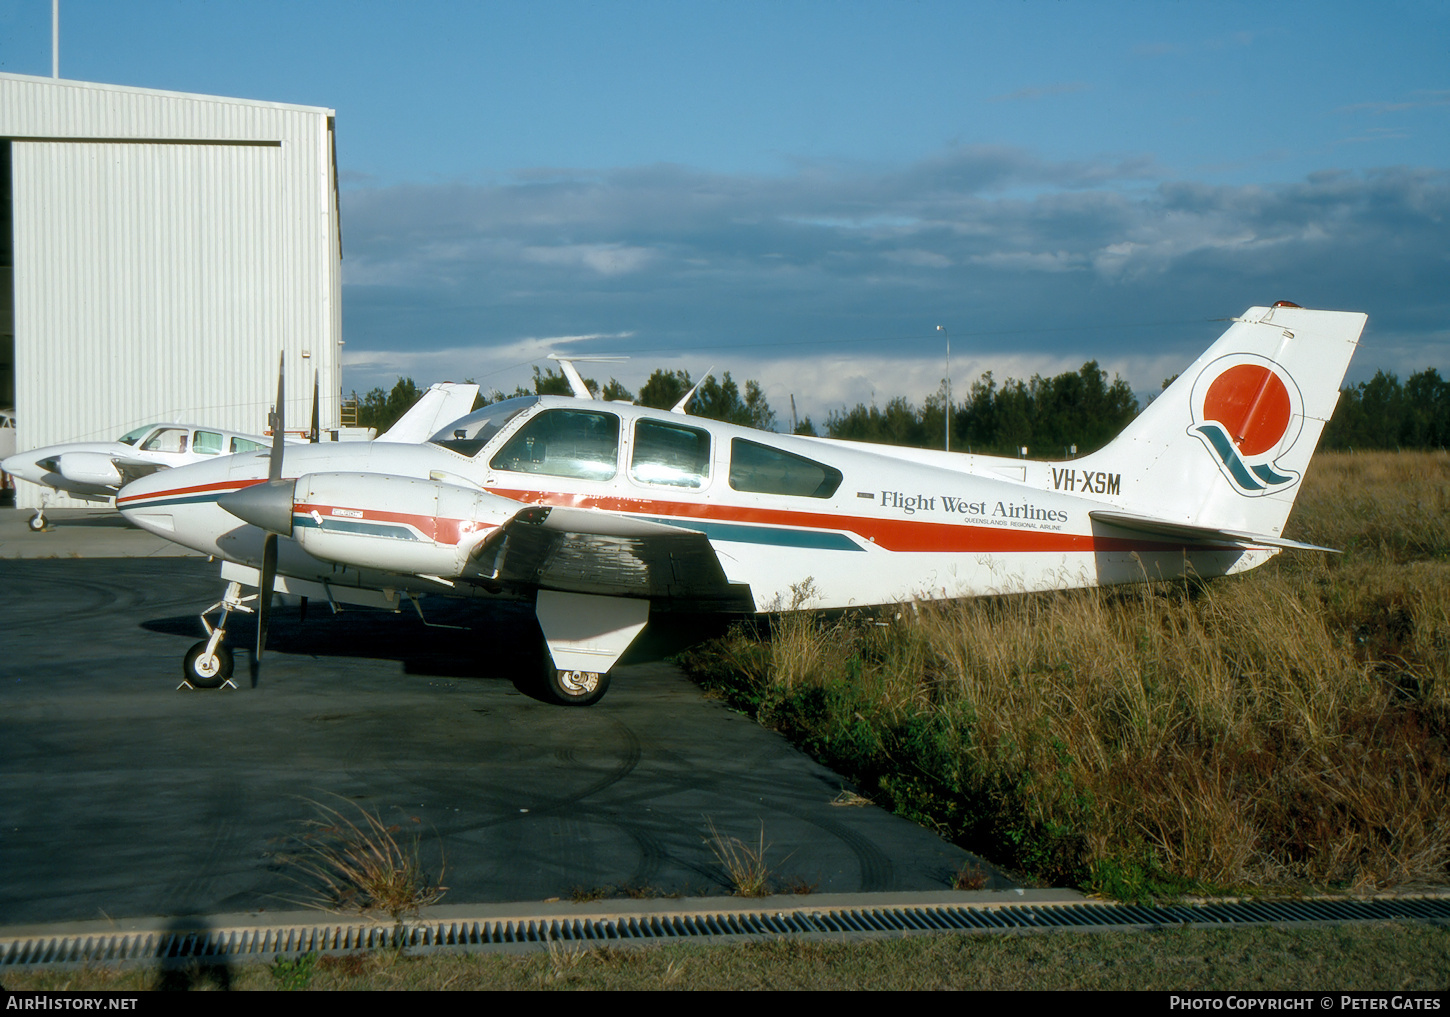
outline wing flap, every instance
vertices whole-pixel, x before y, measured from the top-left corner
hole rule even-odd
[[[599,510],[532,506],[521,510],[498,528],[474,554],[475,565],[492,581],[509,585],[575,593],[669,599],[678,606],[740,599],[743,591],[730,583],[708,538],[697,531]]]

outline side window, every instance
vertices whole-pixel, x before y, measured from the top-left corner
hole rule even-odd
[[[636,425],[629,475],[639,482],[689,488],[700,488],[708,480],[710,471],[710,436],[708,431],[687,425],[651,420],[640,420]]]
[[[193,451],[201,454],[214,455],[222,453],[225,447],[225,439],[220,433],[197,430],[193,436]]]
[[[842,474],[837,469],[791,453],[743,439],[733,439],[731,446],[729,484],[736,491],[820,498],[831,498],[842,481]]]
[[[260,443],[237,437],[231,438],[231,449],[232,453],[238,453],[256,451],[266,451],[268,447]]]
[[[560,409],[547,411],[527,422],[491,460],[490,466],[497,470],[594,480],[609,480],[617,473],[619,438],[619,419],[615,414]]]
[[[185,429],[167,428],[158,431],[143,444],[142,449],[148,451],[178,453],[187,451],[189,433]]]

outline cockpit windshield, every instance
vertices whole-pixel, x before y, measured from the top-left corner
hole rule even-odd
[[[150,432],[157,425],[149,424],[126,433],[118,439],[119,442],[129,445],[134,445],[143,436]]]
[[[539,399],[534,396],[507,399],[480,409],[453,422],[430,438],[429,442],[470,457],[477,454],[487,442],[520,413],[535,405]]]

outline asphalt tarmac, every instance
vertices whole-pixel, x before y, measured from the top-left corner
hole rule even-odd
[[[420,861],[448,887],[445,904],[545,901],[599,888],[691,897],[729,893],[728,878],[710,843],[712,830],[755,846],[763,840],[776,888],[832,893],[943,891],[971,856],[920,827],[868,805],[839,804],[849,783],[702,692],[664,658],[702,631],[655,632],[620,665],[606,699],[591,709],[560,708],[521,692],[533,628],[527,611],[489,611],[445,601],[429,609],[429,621],[466,627],[429,629],[414,615],[356,611],[334,616],[314,603],[307,619],[278,608],[254,688],[242,650],[253,642],[246,622],[234,625],[238,690],[178,691],[183,653],[203,634],[197,614],[221,596],[217,567],[201,558],[168,557],[110,515],[57,513],[52,533],[24,533],[25,512],[4,512],[0,525],[0,594],[5,602],[0,667],[0,925],[112,918],[295,910],[312,895],[285,860],[324,805],[356,819],[364,808],[418,841]],[[990,889],[1015,885],[991,868]]]

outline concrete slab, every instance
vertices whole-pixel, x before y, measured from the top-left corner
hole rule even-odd
[[[34,512],[0,507],[0,559],[23,558],[31,559],[44,558],[197,557],[196,553],[131,525],[118,513],[110,509],[55,509],[46,511],[47,529],[38,532],[29,530],[28,523]]]
[[[0,585],[6,599],[0,675],[0,925],[129,917],[290,910],[309,895],[281,859],[323,802],[347,814],[364,807],[419,841],[420,858],[449,887],[446,904],[539,901],[605,885],[697,897],[728,892],[726,874],[709,846],[710,828],[754,845],[762,833],[778,887],[796,882],[824,893],[941,891],[972,856],[880,808],[833,805],[846,783],[778,737],[705,696],[663,658],[669,639],[654,639],[626,660],[604,702],[586,710],[552,707],[519,691],[514,680],[531,666],[524,646],[538,636],[530,613],[441,602],[429,619],[471,628],[427,629],[415,616],[352,612],[332,618],[316,605],[305,623],[289,610],[276,613],[256,688],[239,664],[239,691],[177,691],[183,653],[202,633],[196,614],[221,595],[216,566],[198,558],[74,559],[0,561]],[[245,621],[232,627],[238,648],[252,643]],[[1013,885],[995,872],[987,888]]]

